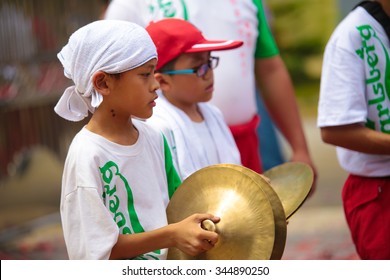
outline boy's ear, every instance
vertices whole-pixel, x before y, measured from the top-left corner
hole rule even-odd
[[[108,84],[108,79],[110,78],[108,74],[102,71],[98,71],[93,75],[92,80],[93,85],[96,91],[103,95],[108,95],[110,91]]]
[[[167,92],[171,89],[172,81],[171,77],[169,75],[160,73],[158,73],[158,72],[154,74],[157,81],[159,82],[161,91],[163,92]]]

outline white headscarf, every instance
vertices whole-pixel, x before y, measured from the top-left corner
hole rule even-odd
[[[79,29],[71,35],[68,42],[57,55],[64,68],[64,75],[68,78],[72,79],[75,85],[67,88],[58,102],[54,109],[57,114],[66,119],[72,121],[79,121],[88,116],[88,111],[93,112],[99,106],[103,99],[101,95],[93,89],[92,76],[98,71],[103,71],[110,74],[122,73],[140,66],[154,58],[157,58],[157,52],[154,44],[146,30],[136,24],[127,21],[113,20],[99,20],[91,23]]]

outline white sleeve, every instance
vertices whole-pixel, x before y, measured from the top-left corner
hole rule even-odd
[[[325,51],[323,63],[320,90],[320,97],[319,101],[317,125],[320,127],[344,125],[356,123],[365,123],[367,116],[367,106],[365,94],[365,78],[363,61],[354,53],[342,48],[333,42],[327,46]]]
[[[89,260],[108,259],[110,255],[112,247],[116,244],[119,234],[119,230],[113,219],[105,207],[96,189],[85,187],[80,187],[68,194],[64,199],[61,206],[61,214],[64,236],[67,247],[69,258],[79,260],[84,259]]]

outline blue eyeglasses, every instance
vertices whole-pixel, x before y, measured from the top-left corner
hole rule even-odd
[[[198,67],[192,69],[172,70],[167,70],[160,73],[172,75],[177,74],[194,74],[194,72],[197,76],[198,77],[202,77],[206,75],[209,69],[215,69],[218,65],[219,61],[219,57],[213,57],[211,56],[208,60],[208,62],[204,64],[203,64]]]

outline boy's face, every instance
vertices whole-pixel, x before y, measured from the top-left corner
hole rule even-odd
[[[178,74],[170,75],[171,85],[170,85],[168,94],[164,90],[164,93],[169,95],[171,100],[174,100],[176,104],[180,107],[180,104],[190,105],[200,102],[206,102],[211,99],[214,88],[213,70],[210,68],[204,76],[200,77],[195,74]],[[183,54],[179,57],[177,59],[173,70],[180,70],[197,68],[203,64],[207,64],[210,58],[210,52],[201,52],[195,53]]]
[[[157,96],[156,91],[159,87],[159,84],[154,76],[157,60],[153,59],[148,62],[134,69],[121,73],[120,78],[116,79],[114,78],[111,97],[111,106],[114,108],[117,115],[121,113],[125,115],[128,114],[141,118],[147,118],[151,117]]]

